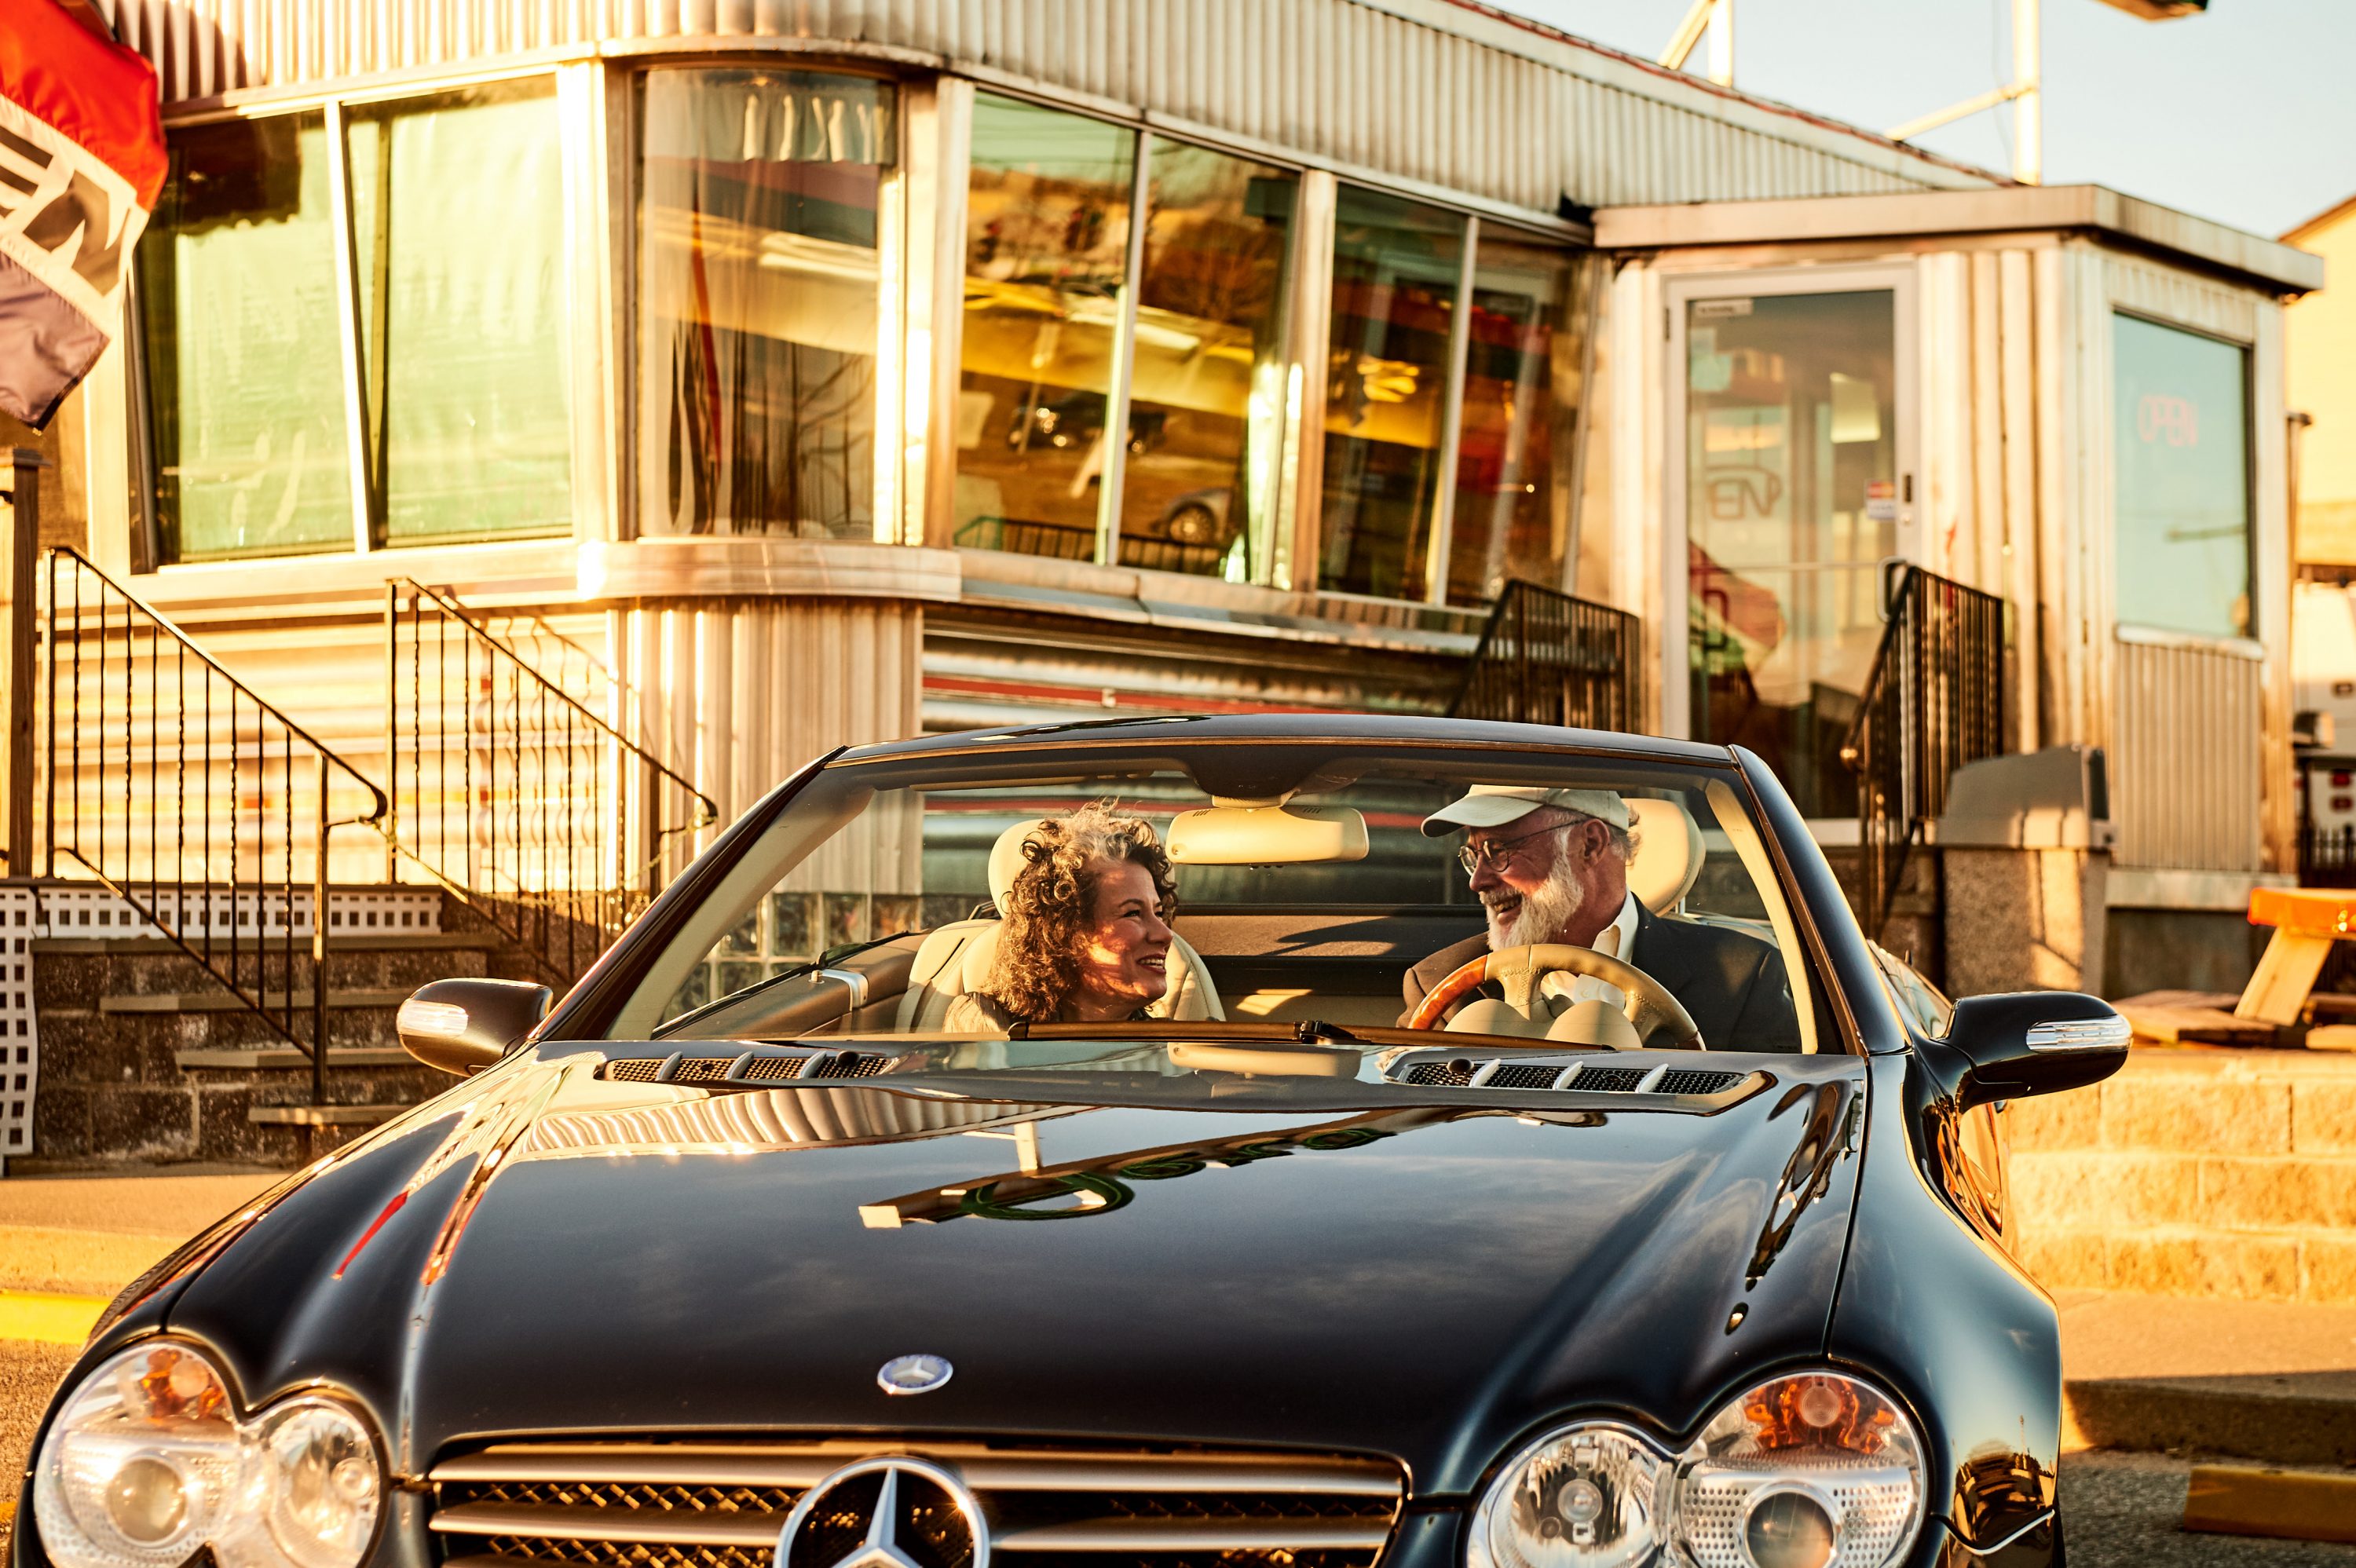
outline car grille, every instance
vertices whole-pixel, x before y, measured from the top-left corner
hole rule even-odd
[[[443,1542],[447,1568],[501,1568],[505,1564],[565,1564],[589,1568],[769,1568],[785,1519],[804,1491],[841,1467],[879,1452],[917,1455],[958,1471],[983,1506],[993,1552],[1037,1559],[1037,1568],[1369,1568],[1388,1539],[1404,1488],[1397,1466],[1369,1458],[1216,1453],[1003,1448],[974,1444],[832,1443],[772,1445],[655,1443],[500,1445],[436,1465],[432,1529]]]

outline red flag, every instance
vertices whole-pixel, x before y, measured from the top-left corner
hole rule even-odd
[[[155,72],[144,59],[102,36],[59,0],[7,0],[0,5],[0,411],[39,429],[103,351],[120,319],[123,275],[167,172]]]

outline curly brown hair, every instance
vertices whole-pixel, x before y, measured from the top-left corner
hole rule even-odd
[[[1018,874],[1000,912],[1003,923],[987,983],[977,988],[1013,1018],[1032,1022],[1055,1021],[1080,982],[1082,936],[1088,924],[1095,891],[1106,865],[1126,861],[1144,867],[1155,888],[1162,921],[1173,919],[1177,904],[1173,865],[1153,827],[1142,818],[1114,816],[1106,805],[1093,802],[1060,818],[1044,819],[1024,838],[1021,849],[1027,863]]]

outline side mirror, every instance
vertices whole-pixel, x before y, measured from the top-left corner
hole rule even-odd
[[[496,1064],[548,1014],[553,999],[550,987],[533,983],[486,978],[464,978],[430,982],[402,1003],[397,1013],[396,1029],[402,1046],[422,1063],[462,1077]]]
[[[1965,1105],[2085,1087],[2109,1077],[2126,1062],[2133,1027],[2105,1001],[2088,995],[2062,992],[2025,992],[1966,997],[1957,1002],[1945,1042],[1968,1063],[1956,1094]]]

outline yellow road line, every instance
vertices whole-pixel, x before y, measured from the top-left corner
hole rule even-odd
[[[2185,1531],[2238,1534],[2325,1541],[2356,1541],[2356,1477],[2339,1475],[2203,1465],[2191,1471],[2183,1519]]]
[[[77,1345],[86,1339],[100,1313],[109,1305],[103,1297],[0,1290],[0,1339]]]

